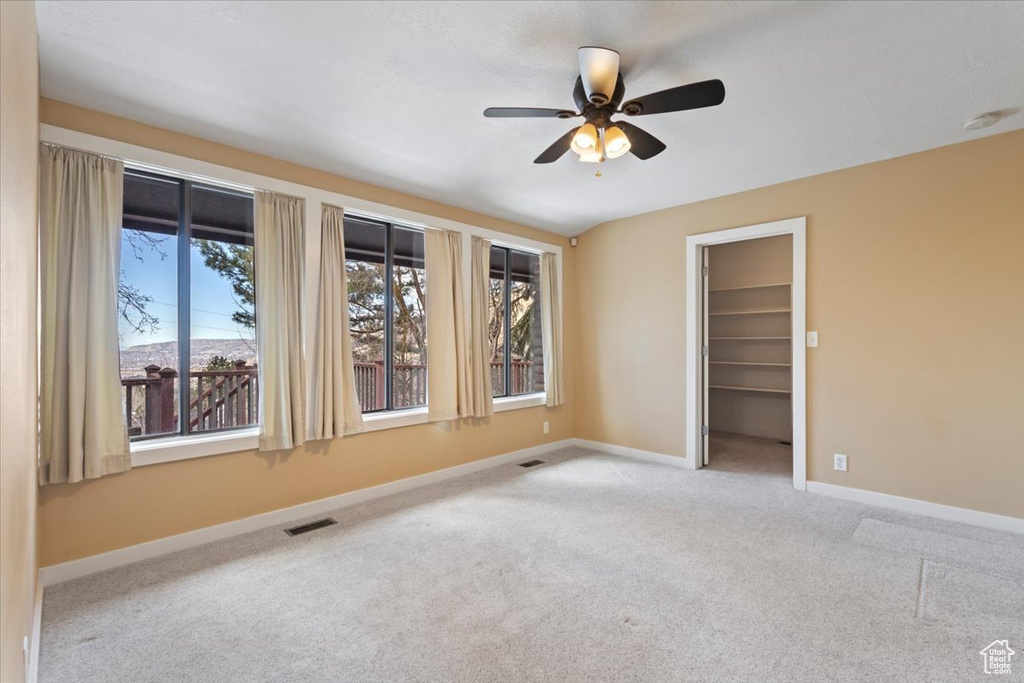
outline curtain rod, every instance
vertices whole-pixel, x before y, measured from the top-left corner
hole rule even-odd
[[[70,149],[87,154],[116,160],[137,169],[189,180],[198,180],[213,186],[250,192],[267,192],[303,201],[307,198],[209,177],[143,162],[122,158],[85,149],[41,140],[40,145]],[[446,230],[446,229],[363,210],[342,207],[326,202],[320,202],[342,210],[345,214],[426,230]],[[490,241],[495,244],[525,252],[538,254],[547,253],[546,250],[525,247],[499,239]]]
[[[304,197],[256,187],[234,182],[193,173],[183,172],[179,170],[156,165],[150,163],[127,159],[67,145],[44,141],[40,141],[41,145],[57,148],[64,148],[99,157],[116,160],[134,169],[156,173],[176,178],[202,182],[216,187],[239,190],[252,193],[259,192],[265,192],[304,201]]]

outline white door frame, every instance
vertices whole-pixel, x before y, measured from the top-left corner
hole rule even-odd
[[[797,217],[773,222],[688,236],[686,243],[686,432],[687,436],[686,453],[687,460],[696,470],[703,466],[701,454],[701,425],[698,420],[701,409],[701,394],[699,365],[701,360],[699,339],[701,308],[698,301],[702,275],[701,260],[703,248],[712,245],[788,234],[792,235],[793,254],[791,331],[792,357],[792,415],[793,485],[798,491],[806,489],[806,217]]]

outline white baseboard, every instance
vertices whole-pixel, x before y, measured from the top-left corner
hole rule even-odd
[[[813,481],[807,481],[807,492],[916,514],[981,527],[1020,534],[1024,534],[1024,519],[1001,515],[876,492]]]
[[[288,523],[381,497],[522,459],[532,458],[544,453],[574,445],[574,439],[565,439],[403,479],[237,520],[147,542],[55,565],[44,567],[40,570],[40,587],[46,587],[106,570],[265,528]]]
[[[576,438],[572,440],[574,445],[598,451],[677,467],[693,469],[693,464],[688,458],[641,450],[628,447]]]
[[[44,587],[40,577],[36,583],[36,587],[32,629],[27,656],[28,657],[26,669],[26,683],[36,683],[38,679],[38,674],[39,652],[41,632],[41,617]]]

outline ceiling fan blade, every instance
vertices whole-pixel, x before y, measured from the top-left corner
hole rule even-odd
[[[566,110],[524,107],[492,107],[484,110],[483,115],[490,118],[534,117],[539,118],[571,118],[578,115],[574,112]]]
[[[535,159],[533,163],[540,164],[551,163],[562,157],[570,148],[571,141],[579,128],[573,128],[550,146]]]
[[[630,100],[622,106],[622,112],[631,116],[657,114],[695,109],[720,105],[725,99],[725,88],[723,82],[717,79],[675,87]]]
[[[581,78],[587,98],[592,103],[598,106],[602,106],[610,102],[613,96],[619,76],[620,57],[619,52],[605,48],[590,46],[586,46],[578,48],[578,55]]]
[[[641,160],[646,160],[652,158],[666,149],[666,145],[655,137],[649,133],[632,124],[622,121],[617,121],[613,124],[622,129],[630,143],[630,152]]]

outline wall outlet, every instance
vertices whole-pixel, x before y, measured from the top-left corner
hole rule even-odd
[[[549,423],[548,421],[544,421],[542,425],[544,435],[549,433]]]
[[[819,346],[818,333],[817,331],[807,331],[807,347],[815,348]]]
[[[834,456],[834,470],[839,471],[846,472],[848,467],[848,460],[846,454],[840,454],[836,453]]]

